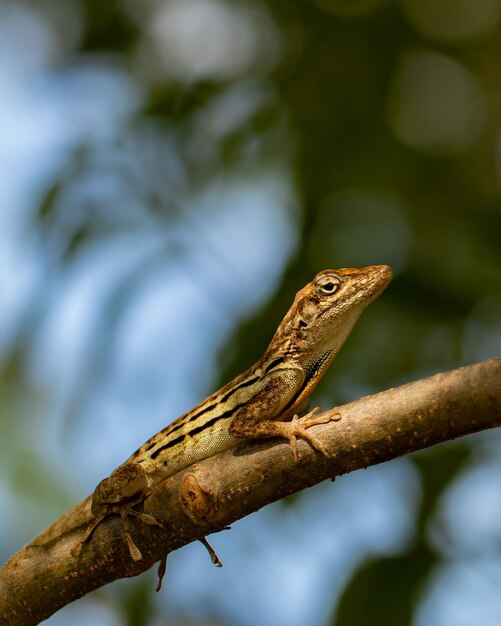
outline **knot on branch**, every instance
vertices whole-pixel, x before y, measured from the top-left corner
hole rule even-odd
[[[185,474],[181,482],[179,493],[181,498],[183,510],[186,514],[194,523],[198,524],[209,521],[213,518],[217,510],[217,496],[211,487],[206,485],[202,486],[199,477],[193,472]]]

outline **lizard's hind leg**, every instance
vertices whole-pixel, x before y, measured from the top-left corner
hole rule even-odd
[[[155,525],[159,527],[163,527],[161,523],[151,515],[135,510],[133,507],[143,502],[150,493],[147,474],[141,465],[133,463],[127,463],[116,470],[108,477],[100,482],[93,493],[91,509],[94,518],[89,524],[77,545],[73,548],[72,553],[75,557],[78,548],[89,540],[97,527],[105,518],[113,514],[120,515],[124,529],[123,532],[132,560],[141,560],[142,556],[140,551],[135,544],[129,530],[128,516],[134,516],[149,525]]]

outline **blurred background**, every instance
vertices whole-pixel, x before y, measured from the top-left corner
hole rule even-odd
[[[2,562],[78,501],[156,431],[254,362],[262,353],[297,290],[321,269],[389,263],[396,278],[382,297],[367,310],[312,400],[325,408],[440,371],[501,355],[501,4],[496,0],[239,0],[37,0],[0,1],[0,558]],[[45,623],[55,626],[72,625],[332,626],[481,626],[499,625],[501,612],[501,436],[495,430],[336,479],[269,507],[235,524],[231,531],[210,538],[225,566],[216,570],[198,543],[171,554],[163,591],[155,595],[155,572],[115,583],[63,609]]]

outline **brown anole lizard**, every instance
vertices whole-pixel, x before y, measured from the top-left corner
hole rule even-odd
[[[238,445],[243,439],[284,438],[288,440],[295,460],[300,460],[296,438],[306,439],[320,453],[327,454],[324,444],[306,429],[327,421],[324,416],[314,416],[318,409],[306,413],[310,395],[345,341],[363,309],[385,289],[392,277],[391,269],[385,265],[322,271],[297,294],[291,307],[280,324],[263,356],[250,368],[153,436],[109,476],[100,482],[93,493],[91,508],[93,517],[76,548],[89,540],[96,527],[108,516],[118,514],[122,517],[124,537],[134,561],[143,558],[131,536],[128,527],[128,516],[135,516],[147,524],[162,526],[154,517],[134,508],[145,500],[154,484],[197,462]],[[213,560],[218,559],[212,551]]]

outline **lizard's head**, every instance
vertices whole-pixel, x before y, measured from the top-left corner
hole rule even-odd
[[[293,349],[296,345],[299,352],[311,355],[334,354],[338,352],[364,308],[382,293],[391,280],[392,276],[391,268],[386,265],[357,268],[346,268],[334,270],[325,270],[316,275],[314,279],[296,294],[294,302],[272,340],[272,345],[276,342],[288,344],[287,349]]]

